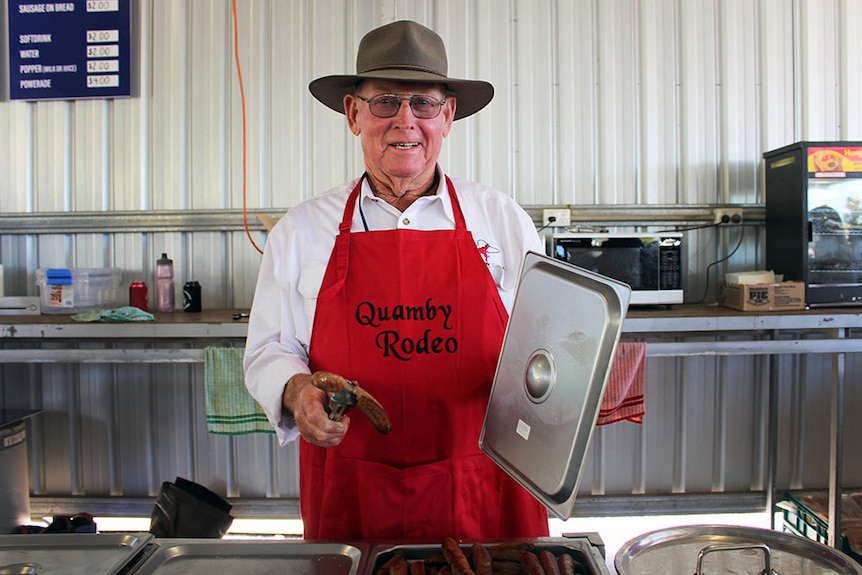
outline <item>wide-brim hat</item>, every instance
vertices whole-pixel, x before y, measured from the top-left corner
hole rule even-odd
[[[370,31],[362,38],[357,53],[355,75],[332,75],[319,78],[309,83],[309,89],[313,96],[329,108],[344,114],[343,96],[352,91],[359,81],[373,79],[410,82],[429,82],[445,84],[449,92],[457,98],[455,120],[470,116],[485,107],[493,99],[494,89],[490,83],[479,80],[448,78],[448,62],[444,43],[437,33],[413,21],[396,21]]]

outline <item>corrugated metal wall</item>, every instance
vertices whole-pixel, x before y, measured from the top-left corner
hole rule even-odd
[[[237,24],[247,115],[247,199],[249,208],[278,212],[362,172],[360,151],[343,118],[313,101],[306,86],[314,77],[353,70],[356,44],[367,30],[394,19],[412,18],[436,29],[448,44],[450,75],[485,79],[496,85],[496,98],[484,112],[456,124],[440,159],[447,171],[504,189],[524,205],[665,207],[668,212],[688,206],[764,203],[761,152],[799,140],[862,139],[862,71],[855,56],[862,52],[862,3],[844,0],[238,0]],[[151,279],[155,260],[162,251],[174,257],[179,282],[194,278],[204,285],[204,307],[249,307],[260,257],[241,229],[244,183],[242,100],[234,61],[232,7],[230,0],[135,0],[137,95],[129,99],[43,102],[0,101],[0,216],[11,229],[0,228],[0,254],[7,295],[35,295],[34,270],[50,266],[124,268],[128,279]],[[293,448],[277,449],[269,437],[208,437],[203,425],[200,367],[132,366],[6,366],[2,370],[0,406],[39,405],[48,410],[34,436],[34,493],[44,496],[152,496],[161,481],[181,474],[238,497],[289,497],[297,494]],[[599,432],[593,462],[581,485],[585,493],[663,493],[763,489],[762,426],[756,407],[762,394],[762,360],[752,358],[650,359],[646,425],[620,424]],[[789,395],[782,421],[810,421],[781,438],[794,460],[781,464],[780,479],[790,486],[823,485],[825,427],[823,418],[829,370],[822,358],[786,359]],[[704,275],[707,265],[732,251],[740,230],[708,230],[688,233],[688,301],[715,295]],[[762,230],[748,225],[742,247],[719,271],[762,265]],[[149,225],[104,228],[105,217],[118,213],[140,215]],[[57,217],[92,228],[67,233],[43,223]],[[214,212],[231,225],[199,227],[200,214]],[[261,246],[266,239],[257,225],[251,235]],[[17,214],[29,227],[12,229]],[[851,360],[847,373],[859,375],[858,363]]]

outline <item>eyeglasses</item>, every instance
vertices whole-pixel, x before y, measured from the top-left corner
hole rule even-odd
[[[381,118],[388,118],[393,117],[398,114],[403,100],[407,100],[414,116],[420,119],[432,119],[438,116],[446,99],[440,100],[430,96],[420,95],[401,96],[394,94],[381,94],[368,99],[358,95],[355,96],[369,105],[369,109],[374,116]]]

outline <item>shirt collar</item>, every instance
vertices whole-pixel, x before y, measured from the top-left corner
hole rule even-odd
[[[425,198],[420,198],[420,201],[427,201],[430,199],[441,202],[441,206],[446,218],[454,224],[454,213],[451,200],[448,191],[447,177],[439,165],[436,167],[439,178],[438,187],[436,193],[432,196],[428,196]],[[383,202],[375,197],[372,191],[367,177],[363,177],[360,189],[360,196],[359,200],[365,205],[369,202]]]

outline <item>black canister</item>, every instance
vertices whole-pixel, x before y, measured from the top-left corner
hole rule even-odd
[[[198,281],[189,281],[184,284],[183,289],[183,307],[185,312],[201,312],[201,287]]]

